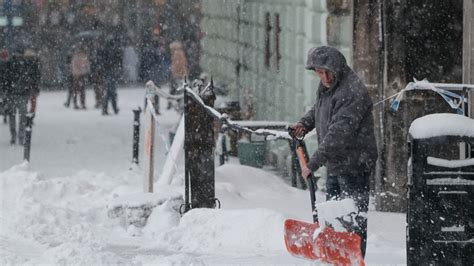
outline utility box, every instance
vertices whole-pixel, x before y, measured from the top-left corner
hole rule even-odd
[[[465,146],[474,147],[474,119],[454,114],[432,114],[417,119],[412,123],[409,131],[408,142],[410,155],[408,165],[408,197],[407,220],[407,265],[474,265],[474,159]]]

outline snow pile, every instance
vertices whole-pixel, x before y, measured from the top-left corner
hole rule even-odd
[[[456,114],[444,113],[440,113],[436,114],[432,114],[424,116],[414,120],[411,125],[409,130],[409,134],[415,139],[423,139],[428,138],[448,135],[457,136],[461,136],[474,137],[474,119],[464,116]]]
[[[208,253],[235,254],[238,249],[238,253],[259,254],[263,252],[269,252],[284,251],[285,249],[283,238],[283,225],[284,217],[279,213],[266,209],[232,210],[198,209],[193,209],[183,216],[178,227],[174,228],[165,234],[163,239],[171,249],[191,253]]]
[[[0,235],[9,238],[13,234],[29,243],[33,243],[33,249],[43,250],[44,254],[39,258],[35,258],[28,262],[35,263],[72,264],[120,263],[113,253],[103,251],[105,244],[103,237],[104,229],[112,225],[106,217],[105,207],[107,198],[103,196],[112,194],[115,184],[110,178],[102,174],[94,174],[84,171],[70,177],[47,178],[38,173],[27,171],[27,164],[22,164],[0,173],[0,191],[4,193],[1,199],[1,216],[2,224]],[[14,251],[2,255],[4,263],[17,262]]]
[[[179,208],[184,202],[182,194],[165,187],[154,193],[140,193],[130,194],[115,198],[107,205],[108,212],[108,216],[112,218],[121,218],[124,225],[132,225],[139,228],[144,227],[148,218],[153,211],[154,208],[165,203],[166,203],[177,213],[179,213]],[[134,230],[132,227],[130,230]]]
[[[336,232],[343,232],[347,231],[341,222],[341,220],[348,222],[355,222],[354,216],[358,213],[358,209],[353,199],[349,199],[336,200],[332,200],[321,203],[316,204],[316,206],[318,213],[319,222],[322,230],[327,224],[332,226]]]

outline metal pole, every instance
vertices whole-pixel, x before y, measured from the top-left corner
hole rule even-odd
[[[12,23],[13,19],[12,0],[5,0],[4,3],[3,7],[7,20],[7,24],[5,28],[5,30],[4,47],[11,53],[12,53],[13,45],[13,27]]]
[[[139,142],[140,122],[140,114],[142,110],[139,106],[138,109],[133,110],[134,116],[133,136],[133,152],[132,163],[138,165],[139,161]]]
[[[28,113],[26,116],[26,123],[25,134],[24,153],[24,160],[29,162],[30,160],[31,142],[32,128],[32,124],[34,113]]]
[[[191,207],[190,186],[190,168],[191,170],[190,163],[190,156],[189,152],[190,146],[189,141],[185,141],[187,140],[186,135],[187,131],[186,122],[185,123],[185,139],[184,143],[185,155],[185,195],[184,212],[186,212],[190,210],[192,206]],[[189,114],[189,104],[188,102],[190,99],[186,90],[184,90],[184,118],[185,122],[188,118]]]

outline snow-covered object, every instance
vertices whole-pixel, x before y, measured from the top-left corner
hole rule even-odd
[[[456,168],[470,166],[474,166],[474,158],[469,159],[453,160],[448,160],[440,158],[432,157],[428,156],[430,157],[427,157],[427,163],[430,165],[442,167],[451,168]]]
[[[179,208],[184,202],[184,201],[180,193],[174,191],[167,188],[163,188],[155,193],[137,193],[120,196],[115,198],[107,205],[108,215],[111,218],[122,218],[127,227],[131,225],[135,227],[140,228],[145,226],[148,218],[153,211],[154,208],[167,202],[178,214]]]
[[[430,179],[426,180],[426,184],[429,185],[470,185],[470,186],[474,185],[474,180],[465,179],[461,178],[436,178],[434,179]]]
[[[173,228],[164,235],[169,248],[191,253],[211,253],[217,250],[224,253],[235,254],[236,252],[257,253],[268,251],[284,251],[284,246],[282,225],[285,218],[280,213],[267,209],[260,208],[233,210],[223,210],[202,208],[200,209],[193,209],[185,214],[177,227]]]
[[[428,138],[448,135],[457,136],[461,136],[474,137],[474,119],[460,115],[448,113],[439,113],[437,114],[432,114],[421,117],[413,121],[411,125],[409,130],[409,134],[415,139],[423,139]]]
[[[159,185],[167,185],[171,184],[172,179],[175,172],[176,172],[177,166],[176,164],[179,156],[183,153],[184,139],[185,135],[184,124],[184,114],[181,119],[172,144],[169,151],[159,179],[158,180]]]
[[[353,199],[348,198],[341,200],[332,200],[316,204],[318,215],[319,222],[322,229],[327,224],[331,224],[335,231],[342,232],[347,231],[341,223],[340,220],[341,219],[348,222],[355,220],[351,217],[358,213],[358,208],[357,208]]]

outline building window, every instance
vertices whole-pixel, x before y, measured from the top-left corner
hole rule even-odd
[[[274,15],[274,25],[275,31],[274,29],[275,37],[275,65],[277,70],[279,70],[280,66],[281,55],[280,50],[280,34],[281,30],[280,23],[280,17],[278,13]]]
[[[265,53],[265,58],[264,62],[266,67],[268,68],[270,67],[271,49],[270,37],[271,33],[271,28],[272,30],[271,23],[271,17],[269,12],[268,11],[265,15],[265,48],[264,55]]]

